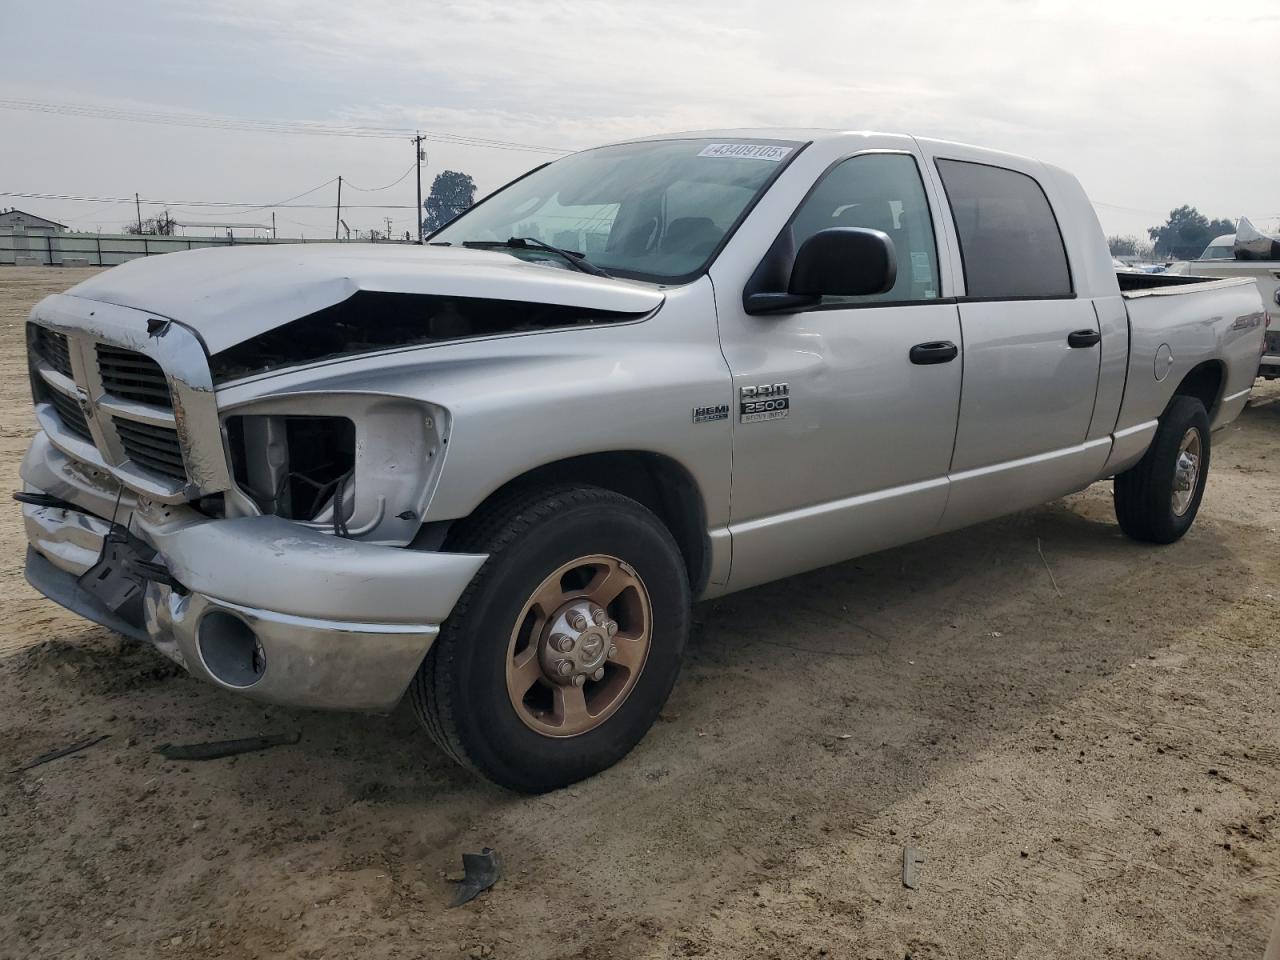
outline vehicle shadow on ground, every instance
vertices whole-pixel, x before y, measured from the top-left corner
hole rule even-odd
[[[260,705],[175,674],[147,647],[114,654],[116,641],[97,628],[66,627],[59,640],[0,665],[4,699],[15,707],[0,746],[6,767],[89,730],[113,735],[79,761],[61,760],[40,771],[49,798],[71,797],[78,811],[60,835],[34,843],[27,856],[52,863],[67,876],[65,892],[89,889],[87,864],[141,829],[169,837],[165,858],[131,853],[132,891],[176,886],[185,905],[232,918],[246,874],[270,874],[278,861],[306,866],[273,881],[272,905],[330,900],[340,915],[360,869],[374,869],[393,886],[402,908],[448,925],[441,871],[456,869],[460,852],[489,845],[538,879],[538,895],[631,917],[686,917],[817,843],[833,829],[850,830],[985,750],[995,738],[1029,727],[1107,676],[1173,640],[1192,625],[1168,614],[1159,618],[1117,600],[1155,577],[1179,581],[1190,595],[1205,588],[1204,568],[1220,571],[1221,604],[1246,587],[1227,526],[1201,527],[1182,543],[1163,551],[1124,540],[1110,516],[1109,500],[1095,491],[1032,511],[698,605],[684,673],[658,725],[619,766],[568,790],[538,798],[513,795],[470,776],[428,744],[406,704],[388,718],[302,712]],[[171,763],[152,752],[160,743],[226,739],[300,729],[298,745],[207,763]],[[236,882],[219,882],[221,863],[235,865]],[[652,857],[654,848],[676,848],[681,856]]]

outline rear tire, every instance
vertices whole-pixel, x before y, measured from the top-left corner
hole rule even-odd
[[[669,531],[655,515],[635,501],[599,487],[568,486],[519,491],[457,526],[447,545],[456,552],[487,553],[489,558],[462,595],[410,687],[414,709],[433,740],[454,759],[503,787],[531,794],[556,789],[606,769],[632,749],[654,723],[676,680],[688,630],[690,589],[683,559]],[[621,584],[623,592],[608,599]]]
[[[1210,464],[1210,421],[1201,400],[1186,396],[1175,396],[1160,419],[1156,434],[1148,451],[1136,465],[1115,477],[1113,483],[1115,511],[1121,530],[1137,541],[1166,544],[1182,538],[1194,521],[1202,498]]]

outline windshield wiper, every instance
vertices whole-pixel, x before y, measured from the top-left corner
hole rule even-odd
[[[593,264],[580,252],[566,250],[532,237],[512,237],[505,241],[463,241],[462,247],[481,249],[503,248],[518,249],[535,249],[548,251],[557,255],[574,268],[590,275],[611,278],[611,275],[601,268]]]

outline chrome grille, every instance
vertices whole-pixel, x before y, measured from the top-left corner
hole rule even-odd
[[[64,426],[70,431],[85,440],[92,442],[92,437],[86,418],[76,399],[70,397],[55,390],[49,390],[49,399],[56,411]]]
[[[35,325],[31,325],[32,331],[31,341],[33,352],[47,363],[56,371],[66,377],[72,377],[72,372],[67,337],[63,334]]]
[[[172,398],[165,374],[155,360],[141,353],[100,343],[95,346],[99,372],[105,392],[115,396],[141,403],[172,409]]]
[[[173,504],[228,490],[231,481],[208,356],[198,336],[188,328],[137,309],[65,295],[51,295],[34,308],[27,338],[37,420],[55,447],[77,461],[109,473],[127,487],[155,501]]]
[[[178,435],[175,429],[125,419],[117,416],[112,418],[112,423],[125,453],[132,462],[147,469],[180,480],[185,480],[187,476]]]

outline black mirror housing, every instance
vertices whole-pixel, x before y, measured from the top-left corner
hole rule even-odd
[[[864,228],[833,227],[818,231],[805,240],[797,252],[788,287],[789,295],[805,297],[840,296],[864,296],[884,293],[892,289],[897,279],[896,255],[893,241],[882,231]]]

